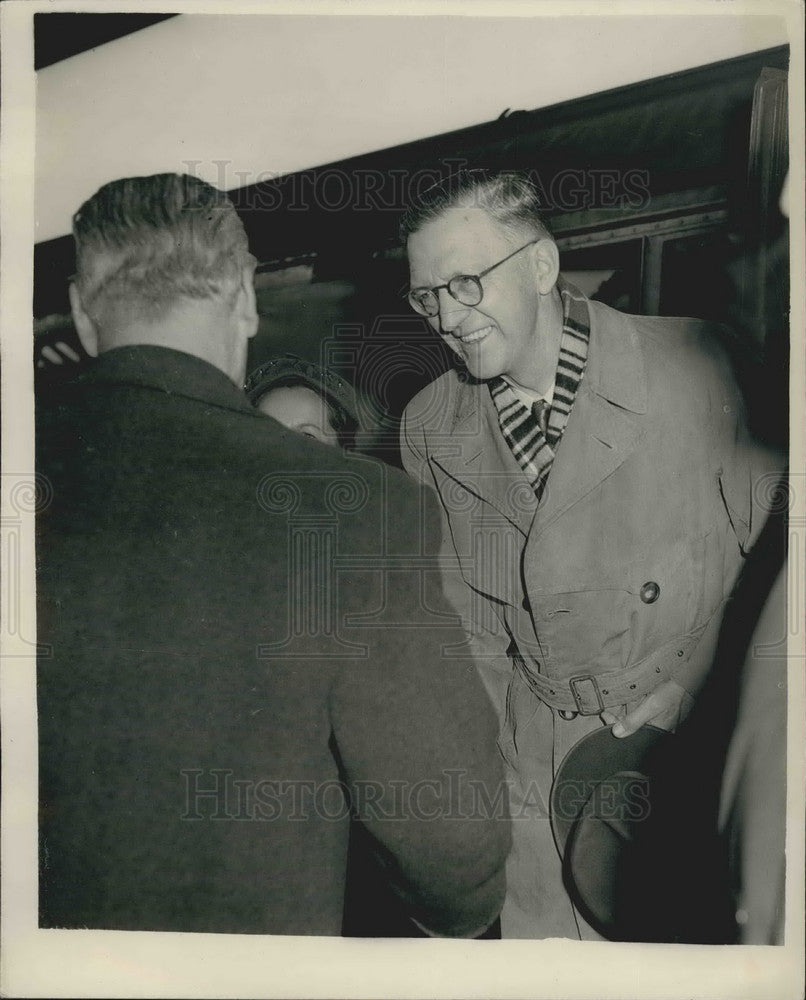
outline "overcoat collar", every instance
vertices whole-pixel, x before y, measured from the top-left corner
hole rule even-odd
[[[591,328],[590,352],[585,374],[585,380],[594,392],[618,406],[638,414],[647,413],[647,390],[643,351],[634,317],[620,313],[600,303],[589,301]]]
[[[113,384],[148,388],[164,394],[192,399],[228,409],[251,413],[256,413],[243,391],[236,386],[223,371],[196,356],[165,347],[146,345],[135,345],[115,348],[99,355],[79,380],[79,384]]]
[[[541,534],[555,519],[604,480],[630,455],[640,435],[640,417],[647,410],[647,387],[642,348],[633,319],[598,303],[590,302],[591,333],[588,359],[584,376],[542,498],[533,536]],[[449,379],[454,391],[449,401],[448,436],[451,448],[432,458],[446,473],[497,509],[528,536],[539,506],[521,469],[500,433],[497,414],[486,385],[463,376]]]

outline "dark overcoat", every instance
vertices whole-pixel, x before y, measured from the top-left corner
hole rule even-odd
[[[110,350],[55,403],[38,405],[38,473],[48,480],[51,502],[38,518],[38,692],[40,800],[40,922],[42,926],[299,934],[340,934],[350,813],[360,814],[386,860],[388,874],[415,919],[433,934],[475,934],[494,919],[501,903],[508,822],[479,819],[473,812],[479,786],[495,799],[500,780],[493,713],[470,660],[440,655],[459,638],[427,557],[439,545],[410,481],[400,472],[307,440],[257,412],[222,372],[187,354],[155,346]]]

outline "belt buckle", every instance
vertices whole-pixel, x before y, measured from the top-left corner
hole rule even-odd
[[[605,711],[605,708],[596,678],[592,675],[580,675],[568,679],[569,688],[576,704],[578,714],[583,716],[598,715]],[[592,711],[586,711],[582,702],[582,694],[578,691],[577,686],[588,681],[592,686],[594,692],[598,703],[598,708]]]

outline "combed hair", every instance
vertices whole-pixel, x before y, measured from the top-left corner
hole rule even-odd
[[[539,192],[527,174],[521,172],[474,169],[457,171],[421,193],[408,207],[401,218],[398,235],[403,243],[413,234],[452,207],[479,207],[485,209],[494,219],[507,228],[547,238],[552,237],[542,214]]]
[[[84,309],[96,320],[110,310],[125,311],[153,321],[159,318],[182,298],[197,299],[228,298],[236,293],[244,267],[255,267],[242,223],[228,197],[209,183],[188,175],[168,173],[117,180],[107,184],[83,204],[73,218],[77,266],[76,281]]]

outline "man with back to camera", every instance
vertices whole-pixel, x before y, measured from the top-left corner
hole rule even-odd
[[[558,248],[542,221],[537,193],[526,175],[465,170],[430,188],[404,215],[401,226],[410,265],[410,302],[458,357],[459,365],[426,387],[407,407],[402,424],[403,464],[414,478],[437,489],[444,526],[447,590],[464,621],[472,649],[501,721],[499,743],[511,779],[514,843],[507,867],[507,897],[502,914],[502,937],[598,937],[574,908],[567,893],[547,814],[552,779],[563,756],[581,737],[606,723],[620,739],[646,724],[672,730],[685,717],[711,665],[723,610],[747,550],[759,533],[765,514],[752,487],[770,459],[744,437],[741,399],[723,351],[710,327],[701,321],[628,316],[586,298],[559,274]]]
[[[500,910],[510,825],[505,815],[478,818],[479,789],[494,798],[501,782],[493,713],[471,662],[445,659],[440,650],[460,637],[438,592],[420,606],[418,581],[439,538],[416,522],[416,491],[405,476],[306,439],[254,410],[242,390],[248,343],[258,326],[251,257],[242,224],[226,195],[194,177],[166,174],[115,181],[101,188],[74,216],[78,272],[69,292],[77,332],[94,363],[57,400],[38,402],[37,472],[48,479],[53,498],[38,520],[38,693],[40,804],[40,926],[328,935],[341,933],[350,812],[357,812],[374,838],[391,882],[421,929],[432,935],[469,936],[485,932]]]

